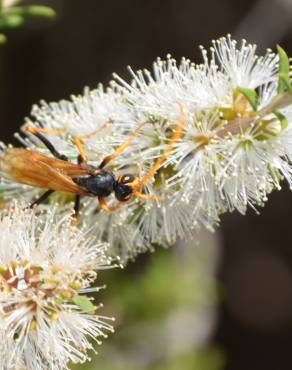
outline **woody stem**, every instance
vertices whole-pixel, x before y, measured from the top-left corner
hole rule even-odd
[[[229,121],[214,134],[221,139],[230,134],[235,135],[239,133],[248,128],[275,110],[279,109],[284,108],[292,104],[292,94],[288,93],[283,93],[283,94],[276,96],[272,102],[265,107],[260,110],[250,117],[239,117],[235,119]]]

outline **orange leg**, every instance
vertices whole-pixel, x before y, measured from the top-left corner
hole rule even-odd
[[[88,158],[84,150],[83,146],[81,142],[81,139],[78,137],[72,137],[72,140],[76,146],[79,153],[81,157],[83,162],[87,162],[88,160]]]
[[[119,203],[112,207],[109,207],[106,202],[104,198],[105,197],[99,196],[98,195],[98,199],[100,206],[100,208],[107,212],[113,212],[117,210],[121,205],[120,203],[119,205]]]
[[[57,130],[42,128],[38,128],[30,126],[27,126],[23,128],[25,129],[29,132],[37,137],[47,148],[53,155],[55,157],[62,160],[67,161],[68,161],[68,158],[64,155],[58,152],[58,151],[54,146],[42,133],[60,134],[65,132],[68,129],[65,127],[62,129]]]
[[[180,139],[185,121],[185,115],[184,111],[183,106],[180,102],[178,105],[179,105],[180,115],[175,128],[171,137],[169,143],[163,152],[161,156],[154,164],[150,169],[143,177],[140,181],[141,185],[142,185],[146,182],[153,176],[160,166],[167,158],[169,154],[172,150],[175,143],[176,142]]]
[[[129,145],[134,139],[140,130],[147,122],[143,122],[130,134],[123,144],[122,144],[110,155],[105,157],[101,163],[99,167],[101,169],[107,165],[110,161],[116,157],[128,147]]]
[[[76,226],[78,222],[78,216],[76,214],[72,214],[71,217],[71,224],[72,226]]]
[[[73,136],[72,139],[78,150],[83,161],[83,162],[87,162],[88,160],[87,156],[84,150],[82,143],[82,141],[87,139],[95,135],[110,124],[112,123],[112,122],[111,118],[110,120],[102,125],[97,129],[92,132],[91,133],[80,136]]]
[[[61,134],[67,131],[67,126],[66,126],[62,129],[51,129],[36,127],[28,126],[24,128],[29,132],[33,134],[40,133],[58,134]]]
[[[139,191],[134,191],[133,194],[138,197],[144,200],[157,200],[157,202],[160,198],[161,197],[151,194],[146,194],[142,193]]]
[[[141,193],[140,188],[141,190],[142,185],[140,180],[141,176],[141,167],[140,163],[137,163],[138,173],[137,182],[138,183],[134,184],[133,190],[134,188],[133,195],[134,195],[141,199],[148,200],[154,200],[159,201],[160,197],[155,195]]]

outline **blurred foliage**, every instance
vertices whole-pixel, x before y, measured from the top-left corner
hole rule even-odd
[[[93,356],[92,362],[72,367],[76,370],[213,370],[221,370],[225,362],[223,352],[217,348],[209,346],[208,339],[213,329],[215,318],[215,306],[218,299],[218,290],[215,282],[214,271],[210,266],[210,261],[214,260],[213,252],[209,246],[193,248],[184,247],[171,250],[158,250],[153,254],[139,257],[137,261],[131,264],[124,270],[117,269],[103,273],[100,277],[108,287],[103,293],[104,308],[103,313],[110,316],[115,316],[117,320],[115,324],[116,333],[104,342],[98,356]]]
[[[30,18],[36,17],[39,18],[52,18],[56,15],[52,8],[46,6],[38,5],[21,6],[17,5],[21,0],[0,0],[0,44],[6,42],[6,36],[2,32],[10,29],[17,28],[21,26]]]

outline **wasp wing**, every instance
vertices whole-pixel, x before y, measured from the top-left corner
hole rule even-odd
[[[82,195],[84,192],[82,188],[73,181],[71,177],[76,177],[88,173],[87,170],[76,164],[76,165],[65,161],[46,156],[40,153],[23,148],[7,148],[4,153],[0,158],[0,168],[1,172],[8,175],[13,181],[24,184],[59,191],[74,193]]]
[[[25,152],[32,153],[33,153],[34,160],[40,162],[45,163],[49,166],[59,171],[63,174],[72,178],[88,174],[88,169],[81,166],[82,165],[72,163],[70,162],[59,159],[54,158],[38,152],[29,150],[24,148],[9,148],[5,151],[8,153],[10,152],[15,153],[16,151],[21,153],[16,155],[28,155],[26,154],[21,154]]]

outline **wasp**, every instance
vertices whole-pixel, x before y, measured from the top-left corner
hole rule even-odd
[[[143,193],[143,185],[154,175],[161,165],[167,158],[175,142],[181,137],[184,120],[183,106],[179,103],[180,115],[168,143],[163,152],[146,174],[141,178],[132,174],[125,174],[117,176],[111,171],[106,169],[108,163],[114,159],[128,147],[145,123],[140,124],[116,150],[111,154],[105,157],[97,168],[90,165],[82,144],[83,141],[91,136],[96,134],[99,130],[89,134],[81,136],[73,136],[72,139],[76,146],[79,153],[77,163],[72,163],[65,155],[61,154],[47,138],[42,133],[59,133],[63,130],[52,130],[40,127],[38,128],[29,126],[25,128],[28,132],[38,138],[46,147],[53,156],[49,156],[29,148],[16,148],[10,147],[5,149],[0,161],[0,170],[5,173],[15,182],[28,185],[35,187],[48,189],[37,199],[29,206],[32,208],[42,203],[54,192],[63,192],[70,193],[75,195],[74,218],[77,219],[80,206],[80,198],[84,196],[97,197],[101,209],[108,212],[114,211],[119,207],[121,203],[129,201],[134,196],[145,200],[158,198],[153,195]],[[112,206],[108,205],[105,198],[111,195],[113,193],[119,204]],[[100,129],[109,124],[105,123]]]

